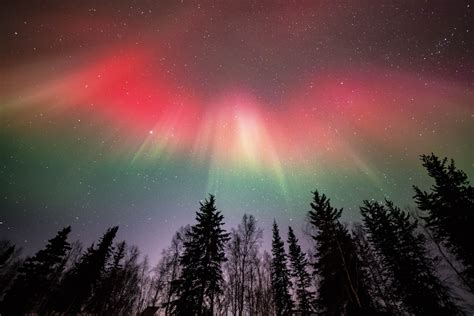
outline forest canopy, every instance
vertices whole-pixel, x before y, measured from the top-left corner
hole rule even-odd
[[[422,164],[433,181],[431,188],[413,187],[415,208],[402,209],[391,201],[363,200],[360,205],[361,222],[348,224],[341,221],[343,209],[335,207],[324,193],[315,190],[306,217],[307,227],[301,231],[289,226],[287,236],[282,236],[278,222],[273,223],[271,249],[261,249],[265,233],[253,215],[245,214],[240,224],[229,231],[224,230],[225,218],[216,206],[216,197],[212,195],[200,203],[195,220],[175,233],[168,248],[163,249],[159,263],[153,268],[137,247],[116,239],[119,226],[110,227],[98,241],[84,248],[80,241],[70,241],[71,226],[60,229],[37,254],[24,258],[18,246],[6,240],[0,242],[0,310],[2,315],[45,314],[134,315],[317,315],[461,315],[473,312],[474,278],[474,250],[471,230],[474,225],[474,191],[466,174],[451,162],[431,154],[420,156]],[[297,235],[310,238],[312,244],[305,250]]]

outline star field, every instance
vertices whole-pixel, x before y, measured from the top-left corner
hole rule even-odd
[[[237,224],[244,213],[254,214],[268,235],[274,217],[284,227],[289,224],[302,228],[313,189],[326,193],[337,207],[345,207],[344,220],[358,220],[358,207],[363,199],[392,199],[401,206],[412,205],[412,184],[427,187],[430,183],[417,157],[426,152],[450,157],[472,178],[474,167],[473,16],[469,1],[312,1],[292,2],[246,1],[222,2],[162,1],[66,2],[54,1],[27,3],[19,1],[3,3],[0,15],[0,149],[0,236],[21,244],[27,252],[36,250],[58,229],[71,223],[74,237],[89,243],[111,225],[120,224],[119,236],[136,244],[155,261],[178,227],[192,222],[200,201],[209,193],[215,194],[229,228]]]

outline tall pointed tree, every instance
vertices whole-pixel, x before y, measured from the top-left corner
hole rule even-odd
[[[453,160],[448,164],[447,158],[440,159],[432,153],[431,155],[422,155],[421,159],[426,170],[435,183],[431,188],[431,192],[423,191],[414,185],[415,194],[414,198],[420,209],[427,215],[423,217],[427,223],[427,227],[434,232],[435,239],[442,242],[454,253],[458,260],[462,262],[465,267],[465,278],[468,280],[470,289],[474,288],[474,248],[472,227],[474,227],[474,189],[470,184],[467,176],[463,171],[456,168]]]
[[[369,239],[378,253],[382,256],[384,265],[392,274],[392,284],[398,297],[401,298],[407,311],[416,315],[456,315],[460,312],[453,302],[446,287],[441,282],[437,276],[432,261],[427,255],[425,248],[425,240],[423,235],[416,232],[417,226],[417,221],[411,221],[410,216],[388,201],[384,205],[371,201],[364,201],[361,211],[365,226],[369,234]]]
[[[173,286],[176,293],[177,299],[172,302],[172,310],[175,315],[212,315],[214,312],[214,306],[217,295],[221,293],[223,279],[221,266],[225,259],[225,245],[229,237],[222,227],[224,225],[222,213],[216,209],[214,196],[210,195],[208,199],[200,203],[200,209],[196,214],[196,222],[187,233],[188,235],[184,244],[184,252],[180,258],[181,274],[179,278],[175,281]]]
[[[305,254],[298,243],[298,240],[290,225],[288,232],[289,257],[291,265],[291,274],[295,281],[296,291],[298,302],[298,313],[303,316],[310,315],[313,311],[313,294],[310,289],[311,283],[311,277],[307,270],[308,265],[308,261]]]
[[[64,268],[65,260],[70,249],[70,245],[67,239],[72,228],[66,227],[58,232],[56,236],[49,240],[45,248],[39,251],[32,257],[26,259],[20,268],[17,276],[8,292],[7,292],[3,301],[2,314],[9,315],[18,315],[33,311],[38,311],[41,307],[51,290],[59,280],[59,276]]]
[[[74,313],[82,311],[83,307],[90,297],[94,288],[100,281],[105,271],[106,264],[113,250],[113,241],[118,230],[118,225],[107,230],[96,247],[93,245],[90,246],[77,264],[66,274],[55,299],[55,304],[54,309],[59,312]]]
[[[352,315],[373,314],[373,304],[369,298],[367,282],[356,252],[356,248],[347,230],[339,221],[342,211],[331,206],[330,201],[326,196],[315,191],[313,195],[312,209],[309,213],[309,220],[315,231],[313,238],[316,242],[314,270],[315,275],[319,280],[319,288],[317,300],[318,311],[326,315]]]
[[[272,284],[275,308],[277,316],[290,315],[293,313],[293,303],[289,291],[291,287],[290,274],[287,265],[287,259],[284,247],[284,243],[280,236],[277,223],[274,220],[273,227],[272,252],[272,261],[271,270],[272,278]]]

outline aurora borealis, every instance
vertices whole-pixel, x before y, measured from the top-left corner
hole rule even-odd
[[[389,197],[402,206],[412,205],[412,184],[424,187],[431,185],[417,157],[425,152],[450,157],[472,178],[474,171],[474,73],[472,9],[468,1],[306,1],[296,2],[240,1],[199,2],[187,1],[83,1],[79,3],[58,1],[4,1],[0,15],[0,99],[1,189],[0,236],[21,244],[28,251],[37,250],[54,231],[71,223],[74,237],[89,243],[110,225],[120,224],[119,236],[136,244],[154,260],[180,226],[192,222],[200,200],[212,192],[230,227],[237,224],[244,212],[254,214],[267,234],[274,217],[284,228],[290,223],[298,229],[302,228],[313,189],[326,193],[337,207],[345,207],[345,221],[357,219],[361,199]]]

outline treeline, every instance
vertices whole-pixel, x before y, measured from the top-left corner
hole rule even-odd
[[[15,246],[5,240],[0,245],[0,267],[1,315],[39,314],[150,315],[323,315],[461,315],[467,313],[468,300],[474,292],[474,247],[472,231],[474,227],[474,192],[465,173],[455,167],[454,162],[431,155],[421,156],[423,165],[434,182],[428,192],[414,186],[414,199],[417,211],[402,210],[391,201],[364,200],[360,207],[362,222],[350,225],[340,222],[343,210],[332,206],[329,198],[317,191],[313,192],[305,233],[312,239],[311,246],[305,253],[293,229],[289,227],[285,245],[276,222],[273,223],[271,254],[261,248],[263,232],[253,215],[244,215],[240,224],[229,232],[224,230],[224,216],[216,209],[214,195],[201,202],[194,225],[181,228],[174,236],[169,247],[163,251],[160,262],[153,268],[140,255],[138,248],[123,242],[114,242],[118,227],[109,228],[97,243],[84,250],[79,242],[69,243],[70,226],[62,229],[36,254],[23,260]],[[445,282],[447,274],[456,275],[454,282]],[[468,295],[460,298],[459,289]]]

